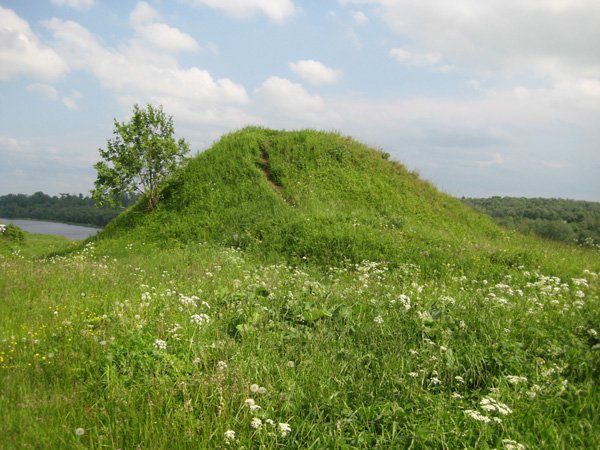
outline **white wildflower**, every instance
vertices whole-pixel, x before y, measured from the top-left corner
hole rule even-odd
[[[527,378],[526,377],[511,375],[507,375],[506,378],[509,383],[515,385],[523,382],[527,382]]]
[[[250,424],[252,428],[257,429],[258,429],[262,426],[262,422],[261,419],[255,417],[255,418],[252,419],[251,424]]]
[[[373,321],[377,324],[380,325],[384,323],[384,320],[382,316],[380,315],[379,315],[375,317]]]
[[[466,414],[473,419],[479,421],[486,423],[490,423],[490,418],[481,414],[479,411],[473,410],[464,410],[465,414]]]
[[[258,393],[263,395],[267,393],[267,389],[264,387],[259,387],[258,392]]]
[[[502,415],[509,415],[513,411],[506,405],[486,395],[480,402],[481,408],[487,411],[492,412],[497,412]]]
[[[195,314],[191,316],[191,321],[192,323],[196,323],[198,325],[202,325],[209,322],[210,320],[209,316],[205,314]]]
[[[81,436],[85,434],[85,432],[84,428],[77,428],[75,431],[75,433],[77,436]]]
[[[503,439],[502,441],[504,449],[505,450],[525,450],[526,447],[522,444],[510,439]]]
[[[160,350],[166,350],[167,346],[167,345],[166,341],[160,339],[156,339],[154,343],[155,348],[159,349]]]
[[[465,382],[463,377],[461,376],[455,376],[454,379],[458,382],[463,383]]]
[[[291,431],[291,428],[289,424],[285,423],[279,423],[278,425],[280,433],[282,437],[286,437],[288,433],[292,432]]]
[[[589,335],[593,337],[597,337],[598,336],[598,332],[594,329],[589,329],[588,332]]]
[[[295,362],[290,360],[290,361],[287,362],[286,366],[289,368],[294,368],[295,366]]]
[[[405,294],[401,294],[398,299],[398,300],[406,310],[408,310],[412,307],[410,298],[406,295]]]
[[[224,437],[226,441],[234,441],[235,439],[235,431],[231,430],[228,430],[224,433]]]
[[[218,361],[217,364],[217,369],[221,371],[226,370],[228,366],[226,362],[224,361]]]
[[[256,393],[258,392],[260,388],[258,384],[252,384],[250,387],[250,391],[254,393]]]

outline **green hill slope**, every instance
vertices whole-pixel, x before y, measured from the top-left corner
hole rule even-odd
[[[163,186],[161,202],[155,211],[145,214],[143,200],[108,226],[100,238],[124,236],[171,245],[195,241],[208,242],[257,251],[268,257],[292,259],[307,258],[327,265],[342,261],[383,260],[393,263],[410,261],[434,269],[450,261],[470,265],[481,263],[481,247],[488,247],[489,253],[496,253],[489,245],[505,234],[488,218],[476,213],[456,199],[442,193],[397,162],[389,161],[386,154],[339,135],[308,130],[292,132],[275,131],[258,128],[247,128],[224,137],[210,149],[190,161]],[[477,256],[469,250],[477,247]]]

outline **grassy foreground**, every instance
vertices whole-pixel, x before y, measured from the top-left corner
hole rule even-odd
[[[473,277],[451,263],[433,277],[425,274],[414,263],[389,267],[381,262],[348,263],[326,268],[309,260],[293,266],[283,263],[266,263],[252,253],[202,243],[169,249],[138,241],[89,243],[77,252],[41,259],[23,255],[68,245],[59,240],[34,241],[30,236],[19,253],[15,245],[0,247],[0,342],[0,448],[594,448],[600,446],[600,370],[598,253],[564,249],[559,258],[578,271],[577,276],[542,273],[536,265],[499,270],[486,277]]]

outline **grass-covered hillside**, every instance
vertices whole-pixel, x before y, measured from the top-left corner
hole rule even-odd
[[[100,234],[100,239],[135,239],[167,246],[184,245],[190,242],[207,242],[248,250],[268,258],[293,262],[306,259],[326,265],[347,261],[378,260],[394,264],[416,262],[426,270],[436,271],[451,261],[475,272],[498,262],[517,266],[533,256],[523,252],[523,244],[516,239],[507,244],[507,235],[485,215],[476,213],[456,199],[442,193],[397,162],[388,160],[388,155],[338,134],[313,131],[284,132],[255,128],[247,128],[224,137],[210,149],[193,159],[164,185],[160,204],[151,214],[146,213],[144,200],[114,221]]]
[[[0,235],[0,449],[31,448],[265,449],[402,448],[587,449],[600,447],[600,297],[600,256],[598,252],[502,231],[490,219],[440,192],[385,156],[350,139],[314,131],[280,132],[250,128],[226,136],[213,147],[191,161],[163,185],[162,199],[155,211],[146,213],[144,200],[111,223],[99,237],[75,248],[68,241],[25,234],[22,240]]]

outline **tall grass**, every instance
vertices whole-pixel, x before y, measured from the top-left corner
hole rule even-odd
[[[325,268],[320,264],[265,263],[255,254],[211,244],[191,244],[182,248],[162,249],[151,243],[113,241],[88,245],[78,252],[46,259],[33,259],[5,252],[1,260],[0,341],[0,407],[4,414],[0,427],[2,448],[375,448],[521,448],[594,448],[598,446],[599,323],[597,253],[571,252],[571,263],[579,263],[577,277],[551,278],[530,265],[508,269],[500,263],[504,278],[469,275],[456,265],[449,264],[434,278],[412,263],[391,266],[384,262],[347,263]],[[291,431],[282,434],[278,424],[289,424]],[[224,437],[227,430],[236,433],[232,441]],[[583,271],[588,263],[597,271]]]

